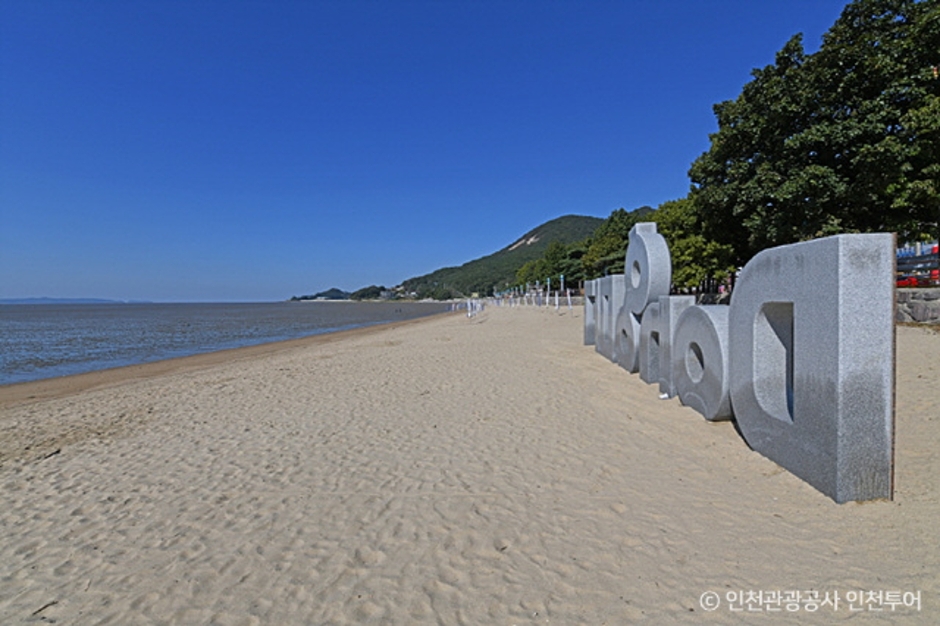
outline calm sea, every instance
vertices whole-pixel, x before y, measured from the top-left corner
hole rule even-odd
[[[414,318],[446,311],[448,304],[385,302],[281,302],[245,304],[39,304],[0,305],[0,385],[48,378],[301,337]]]

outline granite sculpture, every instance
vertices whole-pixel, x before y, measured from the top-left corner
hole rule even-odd
[[[624,275],[609,276],[586,283],[585,314],[585,344],[593,338],[597,351],[652,384],[658,383],[662,397],[675,397],[710,420],[735,419],[747,444],[838,502],[893,497],[894,346],[893,342],[894,290],[894,236],[889,234],[843,235],[768,249],[755,256],[741,271],[729,305],[695,305],[692,296],[668,296],[671,267],[668,246],[653,224],[640,224],[631,230]]]
[[[586,281],[584,291],[584,334],[583,339],[584,345],[594,345],[595,341],[596,323],[596,318],[595,313],[596,309],[595,302],[596,297],[595,288],[595,281]]]
[[[674,334],[672,359],[670,363],[677,395],[681,403],[694,409],[710,421],[726,420],[732,417],[729,389],[730,371],[728,338],[729,320],[729,307],[724,305],[689,306],[679,317]]]
[[[732,294],[729,320],[732,361],[731,396],[739,428],[750,446],[839,502],[892,497],[894,349],[893,323],[895,242],[892,234],[861,234],[837,236],[763,250],[746,265]]]

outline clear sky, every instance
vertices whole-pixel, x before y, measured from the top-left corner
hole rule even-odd
[[[604,217],[619,207],[655,206],[689,193],[688,168],[717,129],[711,105],[737,96],[754,68],[765,66],[792,35],[803,32],[807,50],[813,52],[846,3],[829,0],[416,1],[4,0],[0,2],[0,298],[49,296],[178,301],[265,301],[337,287],[352,290],[371,284],[393,286],[408,278],[495,252],[542,222],[569,213]]]

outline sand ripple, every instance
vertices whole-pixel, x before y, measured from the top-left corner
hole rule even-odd
[[[0,623],[167,624],[602,624],[696,622],[741,623],[742,615],[723,610],[705,614],[698,602],[702,591],[737,589],[922,589],[925,607],[881,616],[904,623],[933,623],[940,585],[937,435],[940,431],[940,335],[899,328],[898,496],[894,502],[837,505],[747,447],[729,423],[708,423],[675,401],[659,401],[655,390],[580,345],[580,312],[491,309],[479,318],[447,317],[225,363],[56,398],[6,405],[0,418]],[[821,623],[870,616],[823,610],[797,618]]]

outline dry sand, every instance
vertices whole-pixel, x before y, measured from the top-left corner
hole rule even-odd
[[[70,383],[61,380],[0,389],[0,623],[117,624],[451,624],[818,623],[846,620],[933,624],[940,622],[940,335],[924,329],[898,328],[896,500],[839,505],[747,447],[731,423],[709,423],[581,344],[581,310],[489,309],[474,320],[458,315],[204,359],[168,362],[156,369],[112,372]],[[839,608],[772,612],[731,611],[728,592],[808,590],[841,594]],[[920,592],[922,606],[852,612],[845,595],[856,590]],[[720,594],[718,610],[704,611],[699,598],[709,589]]]

